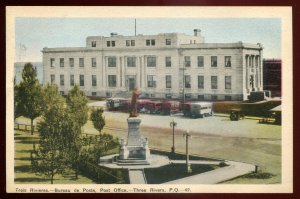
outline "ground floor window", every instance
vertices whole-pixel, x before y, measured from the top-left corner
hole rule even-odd
[[[211,89],[217,89],[218,87],[218,80],[217,76],[211,76]]]
[[[53,74],[52,73],[50,77],[51,81],[51,84],[54,84],[55,82],[55,75]]]
[[[225,76],[225,89],[231,89],[231,76]]]
[[[225,95],[225,100],[227,101],[231,101],[232,99],[232,97],[228,95]]]
[[[80,75],[79,77],[80,81],[80,86],[84,86],[84,75]]]
[[[64,86],[64,75],[60,75],[60,86]]]
[[[108,75],[108,86],[111,87],[116,87],[116,75]]]
[[[153,75],[147,75],[147,87],[156,87],[155,76]]]
[[[172,85],[172,76],[170,75],[166,75],[166,88],[170,88],[172,87],[171,83]]]
[[[191,76],[189,75],[185,75],[185,88],[191,88]]]
[[[213,95],[210,97],[212,98],[210,99],[214,101],[218,99],[217,95]]]
[[[96,92],[92,92],[92,96],[96,96],[98,94]]]
[[[204,95],[198,95],[198,100],[204,100]]]

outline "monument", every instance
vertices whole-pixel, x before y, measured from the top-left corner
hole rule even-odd
[[[128,131],[127,142],[125,139],[121,139],[121,145],[118,160],[119,163],[124,163],[145,164],[149,164],[150,150],[148,146],[148,140],[147,138],[143,138],[140,134],[140,127],[141,119],[137,116],[139,116],[137,104],[138,97],[142,93],[136,88],[133,90],[131,103],[132,109],[130,113],[128,120],[127,118],[128,127]]]

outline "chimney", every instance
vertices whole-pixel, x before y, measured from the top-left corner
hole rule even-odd
[[[111,33],[111,35],[110,33],[111,37],[119,35],[116,33]]]
[[[199,29],[194,29],[194,36],[201,36],[201,30]]]

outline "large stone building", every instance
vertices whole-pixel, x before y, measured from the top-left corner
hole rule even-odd
[[[197,100],[246,100],[250,92],[262,90],[263,86],[262,77],[262,56],[263,48],[261,44],[246,44],[241,42],[233,43],[205,43],[200,30],[194,29],[194,35],[188,35],[177,33],[168,33],[153,35],[124,36],[112,33],[110,37],[98,36],[91,36],[86,38],[86,47],[64,48],[43,48],[44,83],[57,83],[62,94],[66,94],[74,84],[78,84],[85,91],[88,96],[110,97],[117,93],[131,90],[135,87],[139,87],[148,98],[163,98],[182,99],[184,95],[186,99]]]

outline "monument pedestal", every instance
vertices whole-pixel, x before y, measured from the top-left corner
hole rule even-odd
[[[121,142],[121,146],[119,154],[119,163],[146,164],[148,164],[148,160],[150,156],[150,151],[148,145],[148,139],[146,138],[142,138],[140,134],[140,127],[141,119],[137,117],[130,117],[127,119],[128,125],[128,135],[127,142],[126,144],[126,140],[122,139]]]

